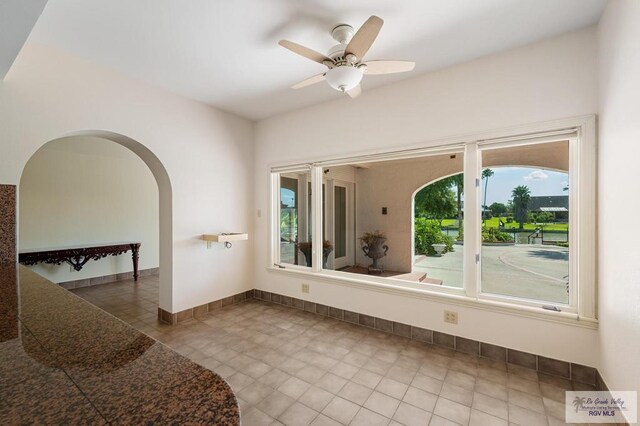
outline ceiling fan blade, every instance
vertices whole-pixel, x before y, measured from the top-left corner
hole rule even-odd
[[[378,75],[398,73],[406,72],[411,71],[415,68],[415,62],[409,61],[383,60],[374,60],[365,62],[366,68],[367,66],[365,73],[368,75]]]
[[[382,19],[376,16],[371,16],[360,28],[351,39],[345,50],[345,54],[352,54],[356,56],[358,60],[361,60],[370,48],[377,36],[384,22]]]
[[[290,87],[293,89],[298,89],[311,85],[318,83],[325,80],[325,75],[326,74],[322,73],[309,78],[302,81]]]
[[[361,85],[359,84],[352,89],[346,92],[350,98],[356,98],[361,95],[362,91]]]
[[[297,54],[312,60],[321,64],[324,64],[324,61],[329,61],[333,62],[333,60],[327,56],[323,54],[293,42],[286,40],[281,40],[278,44],[284,47]]]

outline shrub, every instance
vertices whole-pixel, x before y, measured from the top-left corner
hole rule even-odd
[[[512,242],[514,241],[513,237],[509,234],[501,231],[497,228],[483,228],[482,232],[482,236],[483,242],[488,242],[492,243],[499,242]]]
[[[502,232],[497,228],[490,227],[492,228],[482,228],[482,241],[491,243],[502,242],[513,242],[514,240],[511,234]],[[464,241],[463,229],[461,228],[458,235],[457,240],[460,241]]]
[[[443,253],[451,252],[454,251],[453,246],[453,238],[442,233],[440,225],[437,221],[423,218],[415,218],[415,252],[421,254],[435,255],[436,253],[432,246],[434,244],[444,244],[446,245]]]

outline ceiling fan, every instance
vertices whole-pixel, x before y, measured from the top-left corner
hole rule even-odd
[[[384,21],[376,16],[371,16],[356,33],[352,26],[344,24],[337,25],[331,32],[332,37],[339,43],[331,48],[326,55],[287,40],[281,40],[279,44],[295,53],[326,66],[328,70],[298,83],[292,86],[293,89],[299,89],[326,80],[329,85],[336,90],[346,93],[353,99],[361,94],[361,88],[360,83],[364,75],[379,75],[405,72],[414,70],[415,63],[410,61],[380,60],[364,61],[364,57],[376,39]]]

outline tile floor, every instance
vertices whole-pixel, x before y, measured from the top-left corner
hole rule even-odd
[[[587,390],[585,386],[516,366],[454,352],[448,349],[419,342],[282,306],[253,300],[230,306],[175,326],[162,325],[157,320],[158,277],[142,277],[137,284],[127,281],[77,289],[73,292],[224,377],[233,388],[240,403],[243,425],[503,425],[512,424],[524,426],[564,424],[564,391],[572,389]]]

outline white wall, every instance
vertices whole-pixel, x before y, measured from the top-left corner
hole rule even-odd
[[[160,297],[160,304],[163,309],[175,312],[253,288],[252,255],[253,125],[249,121],[202,104],[167,92],[41,44],[28,42],[0,86],[0,183],[18,184],[23,168],[30,157],[46,142],[74,132],[86,130],[105,130],[128,136],[151,150],[164,166],[170,179],[173,209],[172,289]],[[233,232],[249,232],[251,240],[237,243],[229,250],[216,246],[208,251],[205,243],[199,239],[202,233]]]
[[[640,2],[633,0],[612,0],[608,4],[598,28],[599,114],[599,210],[598,225],[599,247],[599,293],[601,372],[610,390],[640,390],[640,269],[637,264],[640,257],[640,229],[636,226],[628,226],[629,220],[640,208],[638,193],[639,170],[637,164],[638,145],[640,141],[640,25]]]
[[[326,281],[304,280],[311,284],[311,294],[301,294],[299,278],[267,270],[268,252],[269,164],[300,160],[311,160],[326,156],[412,146],[423,146],[439,138],[593,113],[597,112],[596,91],[596,28],[583,30],[425,75],[367,92],[356,100],[342,99],[260,121],[256,126],[255,177],[255,204],[264,214],[256,220],[255,280],[257,288],[302,298],[309,298],[317,302],[553,357],[594,366],[598,365],[597,332],[591,329],[514,316],[470,307],[455,307],[460,316],[459,326],[445,325],[442,316],[448,304],[336,284]]]
[[[140,270],[159,267],[159,209],[158,186],[152,173],[142,159],[128,149],[114,142],[98,138],[75,136],[56,140],[46,144],[28,161],[20,181],[19,213],[20,233],[19,245],[21,249],[53,248],[74,245],[132,241],[141,241],[139,264]],[[72,270],[68,264],[58,265],[37,264],[30,268],[54,282],[62,282],[132,271],[132,262],[130,253],[88,262],[81,271]]]

